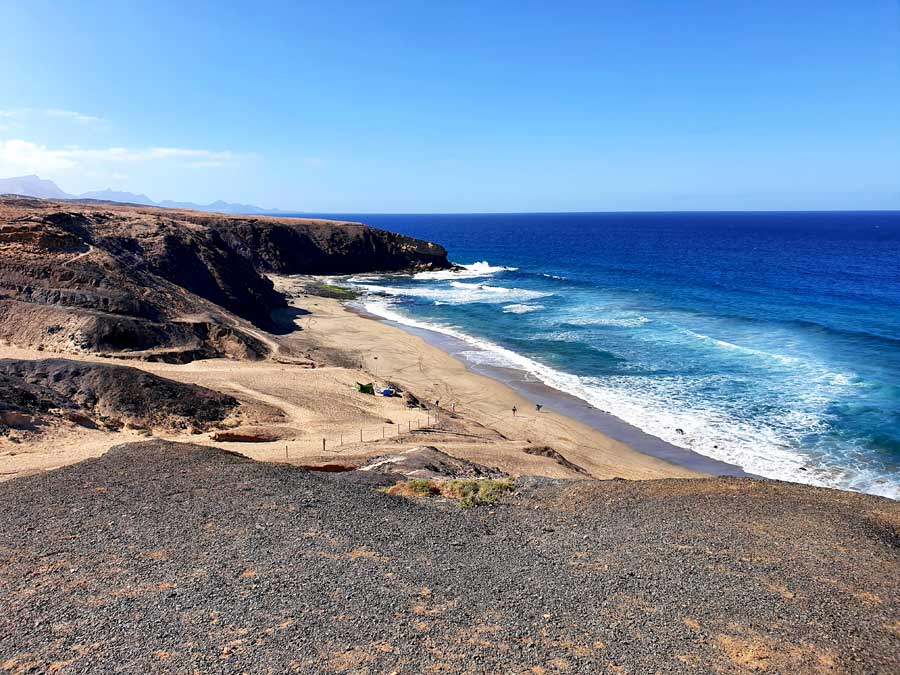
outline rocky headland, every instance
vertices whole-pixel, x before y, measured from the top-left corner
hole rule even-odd
[[[4,196],[0,201],[0,338],[13,344],[63,352],[109,354],[149,360],[183,362],[212,357],[264,358],[272,347],[254,330],[277,331],[271,313],[287,304],[264,273],[301,274],[331,274],[449,268],[445,250],[438,245],[352,223],[330,221],[232,216],[135,206],[57,202]]]

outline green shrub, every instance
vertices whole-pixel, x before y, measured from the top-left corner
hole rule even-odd
[[[332,284],[316,284],[311,286],[307,287],[306,291],[310,294],[334,299],[347,300],[351,300],[358,297],[359,293],[352,289]]]
[[[501,496],[513,489],[513,481],[509,479],[499,480],[490,480],[486,479],[478,480],[472,479],[468,480],[452,480],[442,483],[441,488],[442,494],[459,500],[461,508],[468,508],[476,506],[496,504]]]
[[[401,481],[388,488],[381,488],[380,491],[393,495],[411,497],[424,497],[439,495],[452,499],[458,500],[461,508],[469,508],[477,506],[496,504],[501,496],[513,490],[515,482],[511,479],[496,480],[482,479],[427,480],[423,479],[410,479],[405,481]]]

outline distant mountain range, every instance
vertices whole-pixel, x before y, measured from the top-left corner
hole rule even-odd
[[[205,205],[188,202],[178,202],[167,200],[155,202],[146,195],[108,189],[88,192],[78,195],[69,194],[60,189],[53,181],[39,178],[36,174],[4,179],[0,179],[0,194],[13,194],[48,199],[73,200],[98,200],[168,208],[187,209],[232,214],[250,214],[279,213],[278,209],[266,209],[252,205],[225,202],[221,200]]]

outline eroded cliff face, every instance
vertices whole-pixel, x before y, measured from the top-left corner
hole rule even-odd
[[[437,244],[355,223],[315,220],[233,217],[216,227],[228,244],[242,256],[252,261],[258,271],[284,274],[344,274],[444,269],[450,267],[445,249]],[[205,225],[209,224],[208,215],[195,212],[190,221]]]
[[[257,329],[272,330],[271,312],[286,302],[262,273],[327,274],[443,268],[449,266],[443,247],[355,224],[293,219],[251,218],[128,206],[67,203],[18,198],[0,198],[0,338],[16,344],[59,351],[112,353],[146,359],[180,362],[209,357],[262,358],[269,350]]]

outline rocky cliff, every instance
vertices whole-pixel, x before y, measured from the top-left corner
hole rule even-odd
[[[88,428],[100,427],[115,430],[125,425],[138,428],[158,428],[170,430],[205,430],[221,422],[240,405],[233,397],[200,386],[178,382],[127,366],[63,359],[32,360],[0,359],[0,438],[12,429],[28,431],[60,421],[69,421]]]
[[[436,244],[354,223],[338,223],[327,221],[312,221],[233,218],[222,231],[222,237],[239,253],[251,260],[258,271],[285,274],[350,274],[376,271],[393,272],[414,269],[443,269],[449,267],[445,249]],[[202,214],[197,214],[200,221],[207,220]]]
[[[108,204],[77,204],[18,198],[0,198],[0,337],[16,344],[63,351],[128,354],[140,358],[183,362],[208,357],[259,358],[268,350],[257,329],[272,329],[270,313],[286,303],[263,273],[325,274],[443,268],[449,266],[443,247],[352,223],[293,219],[253,218]]]

